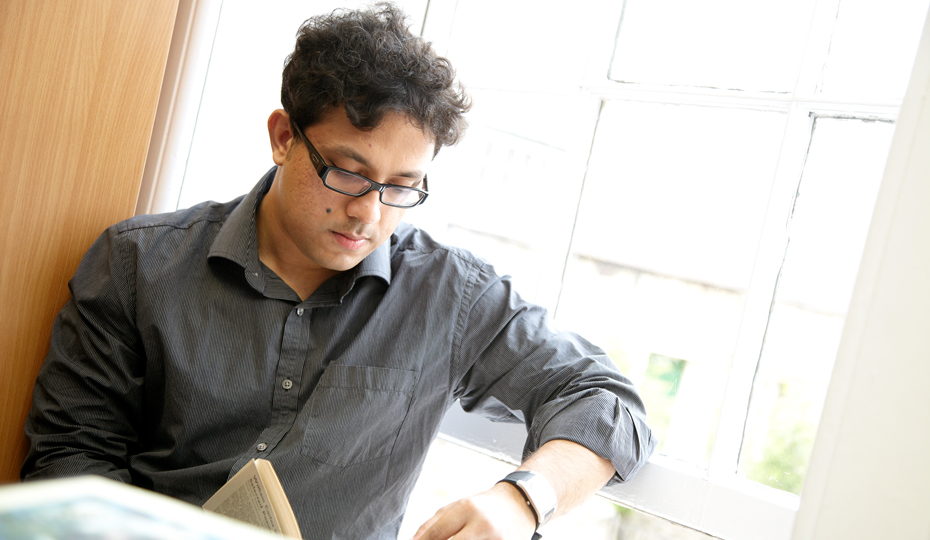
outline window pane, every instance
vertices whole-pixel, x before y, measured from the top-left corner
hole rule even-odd
[[[706,465],[736,339],[744,301],[773,176],[784,120],[781,113],[608,101],[602,111],[574,235],[573,246],[557,316],[561,326],[581,329],[595,342],[601,344],[641,388],[652,424],[659,433],[661,453],[700,465]]]
[[[836,24],[824,70],[822,93],[851,98],[870,98],[899,99],[903,97],[910,75],[918,43],[928,7],[928,0],[890,0],[879,2],[868,0],[841,0]]]
[[[747,2],[743,0],[716,0],[701,2],[686,0],[627,0],[619,30],[611,73],[611,79],[627,82],[781,92],[791,92],[796,82],[815,2],[811,0],[788,0],[781,2]]]
[[[576,91],[585,74],[587,56],[602,51],[601,36],[608,40],[613,35],[620,5],[612,0],[574,0],[569,10],[562,0],[509,1],[489,0],[462,0],[455,3],[454,27],[450,35],[447,55],[455,66],[460,77],[468,88],[539,88],[549,92]]]
[[[778,283],[753,390],[740,465],[740,473],[753,480],[799,495],[831,373],[893,131],[892,123],[822,118],[816,120],[810,150],[790,222],[788,247]]]
[[[611,101],[604,104],[595,138],[573,243],[574,251],[579,255],[689,281],[743,291],[748,285],[786,118],[781,113],[734,109]]]
[[[541,292],[541,288],[557,288],[563,266],[583,173],[569,158],[569,135],[577,116],[570,113],[577,107],[576,99],[540,94],[522,93],[517,100],[509,91],[475,91],[475,103],[467,136],[455,147],[441,150],[430,172],[430,195],[425,204],[407,213],[404,219],[423,228],[441,240],[470,250],[491,262],[499,272],[511,275],[518,290],[525,298],[552,307],[557,292]],[[545,115],[538,114],[541,108],[550,111]]]

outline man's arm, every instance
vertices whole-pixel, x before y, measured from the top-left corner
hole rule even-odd
[[[138,345],[132,321],[130,282],[124,275],[131,265],[116,245],[116,228],[112,228],[99,237],[83,259],[70,283],[72,297],[60,312],[53,327],[49,352],[38,375],[33,394],[33,405],[24,427],[31,446],[20,474],[24,480],[91,474],[101,475],[125,482],[131,481],[128,465],[128,452],[139,442],[135,429],[140,413],[144,365],[136,349]]]
[[[617,370],[605,352],[574,333],[557,331],[550,323],[545,310],[521,299],[507,277],[500,278],[486,265],[477,273],[474,288],[465,292],[470,301],[461,317],[462,337],[454,348],[453,379],[457,384],[455,394],[465,411],[483,414],[498,420],[521,419],[529,430],[521,470],[530,470],[544,477],[555,491],[558,516],[572,510],[609,481],[627,481],[648,461],[656,442],[647,425],[644,406],[632,383]],[[485,538],[529,540],[537,522],[520,489],[505,482],[442,509],[418,531],[418,540]]]
[[[536,528],[536,516],[527,505],[522,492],[511,484],[502,482],[482,493],[455,502],[442,508],[429,520],[420,527],[413,540],[445,540],[454,536],[458,540],[481,539],[528,540]],[[578,444],[563,440],[552,440],[545,444],[522,464],[518,470],[532,471],[545,477],[554,489],[558,503],[555,516],[562,515],[583,503],[589,497],[606,484],[615,472],[610,462]]]

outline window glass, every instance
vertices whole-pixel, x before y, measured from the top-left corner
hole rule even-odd
[[[557,314],[560,325],[577,329],[605,348],[631,378],[640,385],[652,425],[659,433],[660,452],[701,466],[706,464],[737,338],[743,306],[773,178],[784,121],[784,114],[749,110],[678,106],[617,101],[604,104],[580,204],[571,252]]]
[[[571,163],[569,135],[576,120],[570,113],[577,105],[577,98],[528,93],[517,96],[505,91],[476,90],[473,94],[475,101],[468,134],[455,148],[442,149],[429,173],[431,195],[424,205],[406,214],[406,220],[423,228],[447,243],[468,249],[490,261],[499,272],[511,275],[517,288],[525,298],[543,304],[554,305],[575,212],[583,171]]]
[[[891,123],[828,118],[818,118],[815,123],[808,159],[800,184],[789,227],[789,244],[779,279],[753,391],[740,463],[740,473],[753,480],[799,495],[840,338],[893,130]]]
[[[902,98],[907,85],[928,6],[928,0],[891,0],[880,2],[868,0],[841,0],[828,55],[824,68],[822,93],[849,98],[870,98],[875,99]]]
[[[619,27],[611,72],[611,79],[624,82],[780,92],[792,92],[797,79],[815,2],[808,0],[788,0],[781,2],[748,2],[741,0],[716,0],[697,2],[686,0],[626,0],[622,20]]]
[[[588,170],[573,243],[573,253],[688,281],[743,291],[747,287],[772,182],[785,120],[783,113],[748,110],[617,101],[607,101],[601,113]]]
[[[509,88],[530,89],[551,93],[576,91],[587,70],[587,57],[597,51],[601,32],[615,32],[615,22],[623,2],[606,2],[602,0],[576,0],[569,5],[560,0],[535,0],[531,2],[488,0],[468,0],[455,3],[455,17],[446,53],[453,62],[462,79],[469,88]]]

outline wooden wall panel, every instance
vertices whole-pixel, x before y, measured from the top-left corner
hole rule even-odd
[[[133,214],[160,91],[178,0],[1,0],[0,5],[0,269],[0,482],[16,482],[27,444],[21,428],[29,408],[34,378],[46,354],[53,318],[69,296],[67,284],[85,250],[107,226]]]

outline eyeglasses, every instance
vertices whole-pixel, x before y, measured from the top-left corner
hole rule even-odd
[[[386,205],[395,207],[408,208],[421,204],[428,196],[427,178],[423,178],[423,189],[405,186],[378,183],[365,177],[337,167],[327,165],[322,157],[306,137],[302,130],[292,123],[292,129],[298,134],[307,148],[311,161],[324,184],[327,188],[348,196],[357,197],[364,195],[373,189],[379,191],[380,202]]]

